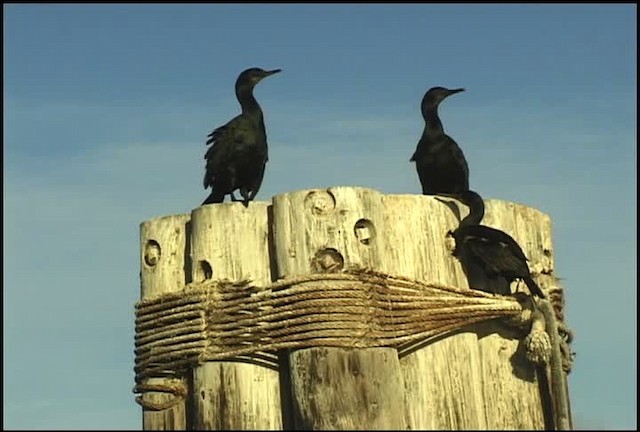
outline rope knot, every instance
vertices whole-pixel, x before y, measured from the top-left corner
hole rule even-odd
[[[532,330],[526,337],[524,341],[525,344],[526,356],[528,360],[535,364],[542,365],[547,365],[551,358],[551,354],[552,346],[550,338],[547,332],[543,330]]]
[[[547,324],[543,314],[537,307],[532,313],[532,318],[530,331],[524,340],[526,356],[528,360],[535,364],[543,366],[548,365],[551,359],[553,346],[550,336],[546,330]]]
[[[137,384],[133,389],[133,393],[139,393],[154,392],[170,394],[174,396],[174,397],[164,402],[158,402],[146,399],[142,396],[137,396],[135,400],[140,405],[146,410],[155,411],[160,411],[171,408],[185,398],[187,394],[187,388],[185,384],[178,380],[161,383],[148,383]]]

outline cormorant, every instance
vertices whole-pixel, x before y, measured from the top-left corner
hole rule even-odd
[[[516,279],[522,279],[530,290],[531,294],[543,298],[547,297],[532,278],[527,263],[527,258],[518,243],[509,235],[503,231],[479,224],[483,218],[485,209],[482,197],[471,189],[461,193],[448,195],[456,198],[469,207],[470,212],[460,223],[456,230],[447,232],[447,236],[453,236],[456,245],[452,254],[461,260],[467,259],[477,266],[481,268],[486,276],[491,279],[502,277],[509,283]]]
[[[264,124],[263,113],[253,94],[253,90],[256,84],[264,78],[281,71],[280,69],[266,71],[260,68],[250,68],[240,74],[235,84],[235,92],[243,112],[224,125],[212,131],[208,136],[207,145],[212,144],[205,155],[206,166],[203,184],[205,189],[211,186],[212,192],[201,205],[223,202],[225,195],[230,194],[232,201],[237,201],[234,194],[235,190],[239,188],[243,204],[246,208],[249,201],[253,200],[261,185],[268,156],[267,138]]]
[[[455,193],[464,191],[469,189],[469,171],[467,162],[462,151],[456,142],[445,133],[438,114],[438,105],[450,95],[464,91],[464,88],[448,89],[441,87],[433,87],[426,92],[421,103],[421,109],[425,124],[424,131],[410,160],[416,162],[416,168],[422,188],[423,194]]]

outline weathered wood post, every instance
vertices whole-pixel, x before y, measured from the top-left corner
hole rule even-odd
[[[188,226],[190,215],[182,214],[152,219],[142,223],[140,227],[141,253],[140,258],[141,298],[146,299],[181,290],[188,281],[189,261],[187,253],[189,235]],[[143,392],[142,404],[149,406],[143,410],[143,430],[186,430],[186,407],[184,398],[187,387],[186,377],[170,374],[166,377],[150,377],[140,384],[142,389],[156,390]],[[136,323],[137,327],[144,328],[145,323]]]
[[[404,392],[397,353],[394,348],[345,348],[320,346],[292,351],[289,358],[295,423],[298,429],[338,430],[343,429],[406,429],[403,400]],[[380,268],[386,259],[385,238],[375,232],[384,232],[383,195],[377,191],[361,188],[335,188],[325,191],[302,191],[278,195],[273,200],[274,213],[273,226],[278,278],[288,278],[319,272],[336,272],[353,265],[375,268]],[[353,299],[343,299],[338,291],[334,297],[325,301],[343,302],[345,309],[353,305]],[[366,338],[367,324],[362,322],[362,337]],[[315,307],[321,310],[324,304],[318,303]],[[353,313],[362,315],[361,310]]]
[[[472,290],[459,262],[453,257],[445,236],[468,210],[452,199],[415,195],[385,195],[372,189],[348,187],[294,191],[274,196],[272,203],[251,202],[247,209],[237,202],[198,207],[191,214],[157,218],[142,224],[142,298],[135,331],[147,329],[155,319],[157,335],[136,335],[136,376],[153,376],[141,382],[142,402],[173,400],[164,411],[144,412],[144,429],[512,429],[566,429],[572,426],[566,398],[566,377],[558,367],[559,347],[555,344],[555,368],[534,366],[527,352],[537,348],[507,321],[518,317],[531,337],[546,324],[526,321],[528,306],[509,296],[495,296]],[[541,287],[562,300],[554,275],[550,217],[533,208],[489,199],[484,223],[510,233],[520,244]],[[152,393],[155,381],[168,388],[189,389],[180,401]],[[177,319],[185,315],[183,303],[194,317],[176,336]],[[192,374],[170,373],[178,365],[191,367]],[[555,318],[545,329],[555,331]],[[140,374],[151,367],[156,374]],[[187,347],[182,357],[178,345]]]
[[[237,203],[201,206],[192,212],[192,225],[191,256],[193,264],[193,281],[200,282],[213,279],[237,281],[248,279],[261,286],[267,286],[271,281],[271,267],[269,257],[267,214],[268,203],[253,201],[247,209]],[[198,430],[209,429],[282,429],[278,367],[271,369],[261,365],[235,361],[209,361],[193,369],[193,388],[194,428]]]
[[[405,401],[409,429],[487,429],[480,380],[480,357],[476,335],[472,329],[463,329],[438,341],[409,352],[400,359],[405,389]],[[448,207],[434,197],[418,195],[387,195],[385,199],[386,243],[389,247],[388,259],[384,264],[383,271],[404,276],[460,287],[468,287],[467,282],[458,262],[452,256],[445,243],[445,236],[448,230],[456,228],[458,221]]]
[[[505,337],[506,328],[491,321],[474,325],[413,351],[406,349],[400,360],[406,388],[406,405],[411,429],[545,429],[545,424],[538,381],[534,377],[534,370],[521,351],[517,353],[520,339]],[[390,273],[467,288],[469,284],[459,262],[453,258],[445,240],[446,231],[455,229],[459,222],[450,208],[442,203],[443,198],[413,195],[386,195],[387,242],[393,249],[384,269]],[[551,226],[549,217],[534,209],[508,202],[487,199],[484,223],[510,233],[522,247],[534,271],[550,273],[554,268],[549,258],[551,250]],[[464,205],[456,205],[462,217],[469,212]]]

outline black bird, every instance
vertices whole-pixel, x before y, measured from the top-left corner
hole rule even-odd
[[[223,202],[225,195],[230,194],[232,201],[237,201],[233,191],[239,188],[244,207],[248,207],[248,202],[254,199],[261,185],[263,178],[268,155],[267,139],[262,110],[253,94],[253,90],[256,84],[266,77],[281,71],[280,69],[268,71],[258,68],[250,68],[240,74],[235,85],[236,96],[242,108],[242,113],[224,125],[212,131],[209,135],[206,144],[211,146],[205,154],[206,166],[203,184],[205,189],[211,187],[212,191],[202,205]]]
[[[485,275],[491,279],[502,277],[509,283],[516,279],[522,279],[530,290],[531,294],[543,298],[547,297],[531,277],[526,256],[516,241],[509,235],[503,231],[479,224],[484,216],[485,207],[482,197],[471,189],[459,194],[448,195],[456,198],[469,207],[470,212],[460,223],[458,228],[453,231],[449,231],[447,235],[453,237],[455,241],[455,248],[452,254],[461,260],[467,259],[482,269]]]
[[[424,131],[410,160],[416,162],[416,168],[422,188],[423,194],[434,194],[462,192],[469,189],[469,171],[467,162],[462,151],[456,142],[445,133],[440,119],[438,115],[438,105],[450,95],[464,91],[464,88],[448,89],[441,87],[433,87],[426,92],[421,103],[421,109],[425,124]]]

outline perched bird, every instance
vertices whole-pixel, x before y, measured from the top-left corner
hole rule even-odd
[[[547,297],[532,278],[528,266],[526,256],[516,241],[509,235],[503,231],[479,224],[483,218],[485,209],[483,200],[480,195],[471,190],[460,193],[448,195],[456,198],[469,207],[470,212],[460,223],[456,230],[447,232],[447,235],[453,237],[455,241],[455,248],[452,254],[462,261],[467,259],[472,264],[480,268],[489,279],[503,278],[509,283],[516,279],[522,279],[528,287],[531,294],[543,298]]]
[[[267,140],[262,110],[253,94],[253,90],[256,84],[266,77],[281,71],[280,69],[268,71],[258,68],[250,68],[240,74],[235,85],[236,96],[243,112],[224,125],[212,131],[208,136],[206,144],[211,146],[205,154],[206,166],[203,184],[205,189],[211,186],[211,193],[201,205],[223,202],[225,195],[230,194],[232,201],[237,201],[233,191],[239,189],[244,207],[248,207],[248,202],[254,199],[261,185],[268,156]]]
[[[441,87],[433,87],[426,92],[421,103],[421,109],[425,124],[424,131],[410,160],[416,162],[416,168],[424,194],[436,195],[434,194],[462,192],[469,189],[469,171],[467,162],[462,151],[456,142],[445,133],[438,114],[438,107],[441,102],[450,95],[464,91],[464,88],[448,89]]]

